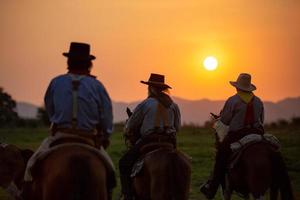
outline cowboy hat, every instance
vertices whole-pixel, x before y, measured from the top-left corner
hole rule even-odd
[[[64,52],[63,54],[64,56],[70,58],[68,59],[79,60],[94,60],[96,57],[92,55],[90,55],[90,45],[85,43],[71,42],[69,50],[69,52]]]
[[[163,88],[167,88],[171,89],[171,87],[169,85],[165,84],[165,76],[163,75],[152,73],[151,74],[148,80],[149,81],[140,81],[141,83],[156,87]]]
[[[238,89],[243,90],[241,91],[251,92],[255,90],[256,90],[256,86],[251,83],[251,75],[246,73],[242,73],[238,76],[237,81],[230,81],[230,84]]]

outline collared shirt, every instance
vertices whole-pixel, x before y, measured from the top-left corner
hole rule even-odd
[[[228,99],[225,103],[224,107],[221,113],[221,121],[225,124],[229,126],[229,131],[237,131],[245,127],[245,119],[247,108],[247,103],[243,101],[241,97],[237,94]],[[262,126],[264,121],[264,107],[262,102],[258,97],[254,95],[252,100],[253,106],[253,114],[254,120],[253,127],[258,128]]]
[[[175,133],[179,130],[181,123],[181,118],[179,109],[177,105],[173,102],[169,108],[163,108],[166,113],[166,119],[165,123],[163,117],[159,116],[158,111],[158,107],[159,101],[153,97],[149,97],[139,104],[134,110],[133,114],[128,120],[125,127],[125,132],[134,132],[137,130],[144,136],[148,135],[156,131],[163,131],[165,124],[169,124],[166,132]]]
[[[111,100],[107,92],[101,82],[97,80],[93,77],[83,75],[79,81],[80,81],[77,93],[77,128],[80,129],[89,131],[95,129],[98,124],[106,134],[112,134],[113,121],[112,108]],[[56,124],[60,127],[65,128],[71,128],[72,126],[73,105],[72,74],[67,74],[61,75],[53,79],[49,85],[44,98],[45,106],[49,116],[51,122]]]

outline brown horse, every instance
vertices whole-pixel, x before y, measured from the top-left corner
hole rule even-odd
[[[107,200],[111,197],[107,189],[107,172],[104,164],[95,153],[84,147],[76,145],[72,145],[59,148],[52,152],[44,159],[39,162],[37,162],[33,170],[33,183],[24,193],[24,199],[37,200]]]
[[[270,190],[270,200],[277,200],[278,194],[280,190],[282,200],[292,200],[294,199],[289,177],[287,173],[286,167],[279,152],[275,152],[270,146],[264,142],[258,142],[245,148],[240,156],[238,161],[233,168],[228,170],[226,177],[222,184],[222,188],[223,194],[225,200],[230,200],[233,191],[235,191],[242,195],[245,199],[249,199],[250,193],[254,198],[256,200],[262,200],[267,190]],[[216,145],[220,144],[219,136],[216,132]]]
[[[191,180],[191,159],[187,156],[178,150],[174,148],[173,144],[165,143],[150,143],[148,146],[159,147],[152,151],[144,150],[147,148],[146,146],[141,149],[141,153],[145,155],[144,160],[144,164],[142,173],[138,175],[133,178],[133,187],[135,194],[136,200],[188,200],[190,184]],[[125,135],[125,143],[130,146],[135,143],[140,137],[138,131],[129,135]],[[128,107],[126,111],[128,116],[129,117],[133,114]],[[142,153],[145,152],[150,152],[148,153]]]
[[[25,172],[26,164],[27,162],[33,153],[33,151],[26,149],[24,150],[20,149],[14,145],[0,144],[0,187],[1,187],[7,190],[15,199],[16,199],[20,198],[18,196],[22,190],[23,184],[24,170]]]
[[[187,200],[189,195],[189,191],[191,178],[191,168],[190,159],[185,155],[179,151],[172,148],[162,147],[151,152],[147,154],[144,160],[144,167],[141,175],[134,177],[133,181],[133,185],[136,197],[136,199],[141,200]]]

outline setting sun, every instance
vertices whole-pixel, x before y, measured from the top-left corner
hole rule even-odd
[[[212,71],[216,69],[218,65],[218,62],[216,58],[212,56],[207,56],[209,57],[206,57],[203,63],[204,66],[206,70]]]

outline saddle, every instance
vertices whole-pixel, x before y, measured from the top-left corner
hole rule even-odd
[[[130,175],[132,178],[138,176],[142,171],[144,165],[144,161],[146,157],[163,149],[173,150],[175,147],[172,143],[168,142],[152,142],[150,143],[145,145],[140,149],[141,155],[141,156],[135,163],[133,167]]]
[[[81,147],[85,149],[98,156],[98,157],[104,164],[108,173],[107,180],[108,189],[110,190],[116,186],[115,169],[114,165],[111,159],[107,153],[102,146],[98,147],[92,138],[87,137],[83,137],[76,135],[70,134],[63,132],[57,132],[57,136],[55,133],[52,140],[48,140],[46,145],[44,145],[49,147],[44,149],[40,152],[32,159],[30,163],[27,164],[27,168],[25,174],[25,181],[31,181],[35,177],[35,173],[40,163],[45,159],[52,153],[59,149],[72,146],[77,147]]]
[[[269,146],[270,149],[274,151],[278,151],[280,149],[280,145],[279,141],[274,135],[266,133],[267,134],[262,135],[258,134],[250,134],[245,136],[239,140],[230,144],[230,147],[232,152],[230,156],[229,161],[228,169],[231,169],[235,167],[235,166],[238,162],[244,151],[250,147],[254,144],[261,143],[263,143]]]

